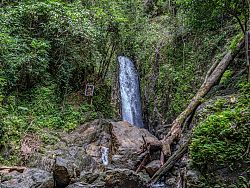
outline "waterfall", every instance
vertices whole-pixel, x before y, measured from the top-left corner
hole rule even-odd
[[[109,162],[108,159],[109,148],[105,147],[101,147],[101,157],[102,161],[105,166],[108,165]]]
[[[144,126],[142,118],[142,112],[140,94],[139,83],[139,79],[137,71],[133,62],[128,58],[123,56],[119,56],[118,58],[119,66],[119,82],[120,86],[121,102],[122,117],[123,121],[127,121],[131,124],[138,127],[143,128],[144,128]]]

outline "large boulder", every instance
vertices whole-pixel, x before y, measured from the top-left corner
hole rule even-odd
[[[145,129],[141,129],[131,125],[127,122],[113,122],[105,120],[96,120],[96,121],[82,125],[72,132],[68,134],[63,135],[57,145],[47,146],[41,150],[44,152],[37,153],[30,158],[28,165],[31,167],[37,167],[50,172],[53,171],[56,184],[64,187],[77,181],[81,172],[98,173],[104,172],[108,169],[121,169],[136,170],[142,160],[145,156],[146,151],[142,152],[146,145],[151,145],[150,150],[156,151],[161,149],[161,142],[154,136]],[[159,154],[153,158],[160,159],[160,152],[153,152]]]
[[[5,174],[1,175],[1,179],[0,186],[2,188],[29,188],[33,187],[40,188],[54,188],[54,183],[53,179],[52,174],[43,170],[37,169],[26,169],[22,172],[12,171],[12,172]]]
[[[79,182],[70,185],[66,188],[80,188],[82,187],[87,188],[94,187],[98,187],[111,188],[109,187],[116,188],[134,188],[138,187],[143,188],[147,188],[149,179],[147,179],[135,173],[134,171],[126,169],[112,169],[104,172],[98,173],[90,173],[88,172],[82,173]]]
[[[161,147],[161,143],[156,137],[151,134],[145,129],[140,129],[129,124],[130,123],[124,122],[113,122],[112,125],[112,130],[111,134],[113,135],[112,140],[113,138],[112,148],[113,146],[113,152],[111,156],[111,163],[115,166],[122,168],[127,168],[133,170],[135,169],[137,164],[141,161],[143,155],[141,155],[142,148],[145,144],[143,138],[144,138],[147,143],[151,145],[152,150],[159,150]]]
[[[152,161],[148,164],[147,164],[145,168],[148,174],[152,177],[157,171],[158,170],[160,169],[161,165],[161,161],[159,160],[155,160],[153,161]]]

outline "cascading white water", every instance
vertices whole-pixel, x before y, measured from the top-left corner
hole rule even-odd
[[[108,159],[109,148],[105,147],[101,147],[101,157],[102,161],[105,166],[108,165],[109,162]]]
[[[131,124],[138,127],[143,128],[144,128],[144,126],[142,118],[142,113],[141,102],[139,84],[139,79],[137,71],[133,62],[128,58],[123,56],[119,56],[118,58],[119,66],[119,79],[120,89],[122,108],[122,117],[123,121],[127,121]]]

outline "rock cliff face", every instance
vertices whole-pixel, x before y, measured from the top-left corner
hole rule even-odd
[[[46,171],[39,169],[31,168],[33,169],[26,169],[22,172],[20,172],[14,171],[7,174],[1,176],[1,182],[0,187],[7,188],[28,188],[32,187],[43,188],[53,188],[54,186],[54,182],[52,174]]]
[[[32,187],[34,178],[33,176],[37,173],[43,174],[47,177],[43,179],[46,182],[50,181],[53,173],[53,177],[54,183],[45,185],[60,187],[115,187],[147,187],[147,184],[149,176],[145,170],[137,174],[135,171],[136,170],[147,153],[147,151],[145,151],[146,145],[151,145],[151,151],[154,151],[151,161],[160,158],[159,151],[161,148],[161,142],[146,130],[135,127],[126,122],[113,122],[102,120],[96,120],[96,121],[82,125],[72,132],[68,134],[64,134],[56,145],[49,145],[41,149],[41,151],[33,154],[28,161],[28,166],[31,168],[37,168],[42,170],[33,169],[34,173],[30,175],[29,171],[17,174],[7,174],[10,178],[5,179],[2,183],[2,187],[18,187],[18,179],[24,179],[26,183],[25,187]],[[103,148],[106,148],[106,153],[103,153]],[[106,156],[106,162],[103,161],[105,154]],[[43,182],[38,186],[44,187]],[[154,166],[150,168],[156,170]]]

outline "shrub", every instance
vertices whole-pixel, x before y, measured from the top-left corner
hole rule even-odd
[[[236,162],[244,160],[245,155],[244,154],[247,150],[250,141],[249,138],[250,133],[249,130],[249,120],[250,112],[248,107],[250,106],[249,94],[245,94],[235,99],[231,98],[237,102],[232,102],[226,109],[220,110],[215,111],[212,115],[208,116],[204,121],[199,123],[195,128],[193,134],[192,142],[190,146],[190,154],[194,165],[201,169],[217,168],[218,166],[231,165],[232,167],[235,166]]]

